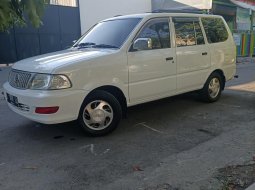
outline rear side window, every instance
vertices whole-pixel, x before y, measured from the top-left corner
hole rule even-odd
[[[190,18],[180,17],[176,17],[174,18],[173,18],[175,29],[176,37],[176,41],[177,47],[190,46],[196,45],[200,45],[205,44],[204,38],[203,35],[198,18]]]
[[[222,19],[220,18],[202,18],[202,22],[206,33],[207,39],[209,43],[217,43],[226,41],[228,38],[228,32]]]

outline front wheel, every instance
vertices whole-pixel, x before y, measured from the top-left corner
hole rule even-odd
[[[201,91],[201,95],[203,100],[207,102],[214,102],[218,100],[220,98],[223,86],[223,82],[224,82],[221,75],[217,73],[212,73],[206,82],[202,90]]]
[[[86,98],[81,107],[80,113],[79,116],[79,121],[81,126],[88,135],[95,136],[102,136],[107,134],[114,130],[118,125],[120,121],[122,114],[122,110],[119,102],[113,95],[109,93],[104,91],[100,90],[96,91],[88,97]]]

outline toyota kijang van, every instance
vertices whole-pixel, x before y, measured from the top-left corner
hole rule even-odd
[[[116,128],[128,107],[147,102],[192,91],[198,91],[204,101],[214,102],[219,99],[227,81],[232,79],[236,72],[236,47],[230,30],[221,16],[183,13],[148,13],[115,17],[100,22],[94,26],[86,33],[69,49],[25,59],[15,63],[10,72],[8,81],[4,85],[4,93],[10,109],[23,116],[40,123],[52,124],[78,120],[81,127],[90,135],[97,136],[107,134]]]

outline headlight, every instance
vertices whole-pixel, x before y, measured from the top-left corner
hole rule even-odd
[[[35,75],[32,80],[30,87],[30,89],[48,89],[49,87],[49,86],[51,79],[52,76],[47,74],[35,74]]]
[[[30,84],[30,89],[39,90],[54,90],[70,88],[71,87],[71,83],[67,76],[63,75],[59,75],[41,74],[35,74],[35,75],[32,80]]]

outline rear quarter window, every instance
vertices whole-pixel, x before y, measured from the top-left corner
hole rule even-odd
[[[201,19],[205,30],[208,42],[211,43],[217,43],[226,41],[228,38],[228,32],[224,23],[222,19],[220,18],[203,18]]]

